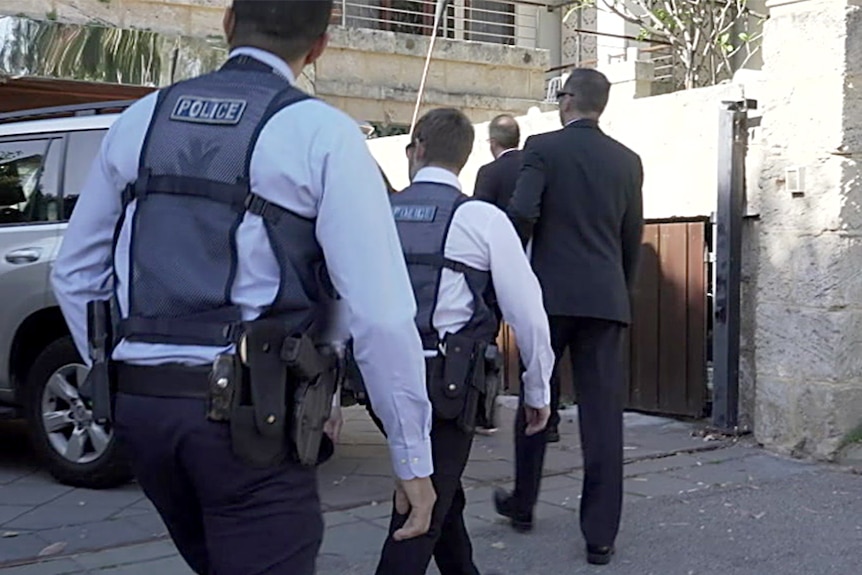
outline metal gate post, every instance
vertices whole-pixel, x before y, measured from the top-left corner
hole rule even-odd
[[[748,135],[748,110],[757,109],[757,102],[753,100],[723,102],[719,123],[716,235],[713,342],[713,425],[720,430],[727,432],[737,432],[739,408],[740,298],[742,243],[742,231],[745,197],[745,159]]]

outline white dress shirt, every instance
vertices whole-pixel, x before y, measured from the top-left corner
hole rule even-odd
[[[548,320],[544,309],[540,285],[531,267],[513,226],[503,211],[491,204],[479,201],[470,201],[460,206],[455,212],[445,241],[444,256],[483,271],[489,271],[504,320],[513,328],[522,359],[527,369],[524,375],[525,401],[530,407],[540,408],[550,404],[550,390],[549,383],[554,364]],[[463,274],[443,268],[433,323],[441,339],[449,332],[456,332],[469,322],[473,312],[473,298]],[[419,170],[412,181],[445,184],[461,189],[458,178],[450,171],[435,167],[427,167]]]
[[[261,132],[250,162],[251,189],[263,198],[307,218],[316,218],[316,237],[323,250],[332,283],[346,303],[356,358],[376,410],[387,431],[396,474],[404,480],[432,474],[430,438],[431,410],[427,396],[422,346],[414,320],[416,307],[383,180],[356,121],[319,100],[311,99],[289,106],[272,117]],[[51,276],[55,291],[79,351],[86,357],[86,302],[109,297],[114,280],[117,284],[119,302],[124,318],[128,312],[129,232],[132,203],[116,246],[116,279],[112,269],[113,231],[122,211],[121,190],[136,178],[144,137],[153,114],[157,94],[151,94],[133,105],[117,119],[104,140],[70,222]],[[275,299],[280,279],[279,268],[260,217],[247,212],[237,231],[238,268],[231,294],[233,302],[241,307],[244,321],[253,320]],[[233,348],[167,345],[122,341],[114,351],[114,360],[146,365],[174,362],[193,365],[210,364],[217,353]],[[238,48],[229,56],[248,55],[266,64],[290,82],[295,82],[291,69],[278,56],[253,48]]]

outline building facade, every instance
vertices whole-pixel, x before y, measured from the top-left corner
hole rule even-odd
[[[13,89],[22,82],[41,82],[47,91],[58,82],[80,81],[112,84],[113,89],[88,90],[85,85],[55,90],[54,97],[77,90],[88,97],[138,86],[149,89],[218,67],[226,54],[221,29],[223,11],[229,0],[4,0],[0,7],[0,77],[6,77],[0,108],[13,109]],[[484,121],[501,112],[523,113],[546,99],[546,72],[551,65],[551,51],[543,44],[558,45],[559,22],[554,13],[540,6],[509,0],[452,0],[444,12],[424,92],[423,107],[454,106],[464,109],[474,121]],[[357,120],[371,122],[383,132],[407,128],[412,118],[434,20],[435,0],[336,0],[329,51],[314,66],[307,68],[300,81],[303,88],[350,113]],[[17,93],[19,107],[33,101]]]

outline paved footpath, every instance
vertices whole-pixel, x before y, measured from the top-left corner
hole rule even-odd
[[[578,501],[582,474],[576,415],[568,414],[561,429],[563,440],[549,449],[536,529],[529,535],[515,534],[495,516],[490,498],[495,485],[510,486],[513,473],[510,404],[501,408],[502,430],[494,437],[477,437],[465,478],[468,499],[467,522],[474,539],[476,562],[484,574],[529,575],[597,573],[629,575],[854,575],[862,573],[862,481],[852,470],[782,458],[763,451],[747,441],[733,441],[704,434],[702,425],[634,414],[626,414],[626,472],[624,520],[613,565],[603,568],[586,566],[578,526]],[[163,525],[135,485],[97,493],[58,485],[35,468],[19,427],[6,424],[0,433],[0,575],[191,575],[165,536]],[[387,451],[378,433],[361,409],[348,409],[343,441],[337,456],[321,468],[320,484],[327,526],[318,575],[371,575],[386,532],[391,484]]]

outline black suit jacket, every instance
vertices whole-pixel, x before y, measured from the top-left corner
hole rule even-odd
[[[542,287],[546,309],[549,315],[599,318],[629,324],[631,319],[630,295],[635,279],[643,230],[642,186],[643,170],[639,156],[601,131],[595,121],[580,120],[558,131],[530,137],[525,144],[523,164],[508,211],[523,240],[533,239],[531,261]]]
[[[512,150],[499,157],[492,162],[481,167],[477,174],[473,197],[496,205],[505,212],[508,206],[516,185],[522,162],[522,152],[518,150]]]

